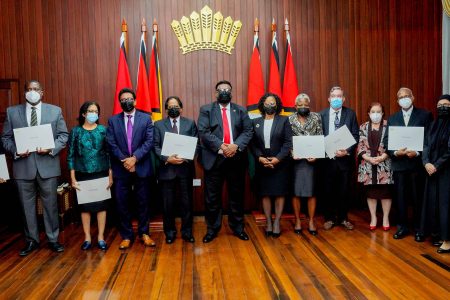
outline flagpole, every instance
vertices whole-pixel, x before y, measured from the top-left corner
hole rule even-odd
[[[128,27],[125,18],[123,18],[122,23],[121,30],[124,36],[124,42],[126,53],[128,53]]]
[[[255,18],[254,25],[254,31],[256,36],[258,36],[259,32],[259,22],[258,18]]]

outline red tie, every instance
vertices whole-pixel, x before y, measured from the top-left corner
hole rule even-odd
[[[229,124],[226,111],[227,110],[224,106],[222,109],[223,133],[223,136],[225,145],[226,144],[230,144],[230,133]]]

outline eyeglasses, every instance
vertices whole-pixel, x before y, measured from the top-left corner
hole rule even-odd
[[[437,108],[444,107],[450,107],[450,104],[439,104],[438,103]]]
[[[180,106],[169,106],[168,109],[175,109],[173,108],[177,109],[180,109]]]
[[[27,90],[28,92],[33,91],[40,92],[41,90],[41,88],[28,88]]]
[[[231,89],[217,89],[217,92],[220,92],[218,93],[223,92],[231,92]]]
[[[88,113],[97,113],[98,115],[98,110],[87,110]]]
[[[134,101],[134,98],[132,97],[128,98],[124,98],[120,99],[120,102],[123,102]]]

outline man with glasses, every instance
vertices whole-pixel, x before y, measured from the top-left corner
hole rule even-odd
[[[242,240],[249,240],[248,236],[244,230],[244,202],[245,174],[247,162],[246,148],[252,137],[253,133],[252,124],[247,112],[243,107],[231,102],[232,96],[232,87],[229,81],[221,81],[216,84],[216,101],[201,107],[198,123],[201,146],[201,162],[204,168],[205,192],[205,200],[207,232],[203,239],[203,243],[208,243],[216,238],[222,224],[222,203],[221,198],[224,181],[227,181],[228,190],[229,210],[228,223],[235,236]]]

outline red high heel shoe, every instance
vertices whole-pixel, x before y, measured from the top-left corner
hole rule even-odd
[[[375,226],[369,225],[369,229],[372,231],[373,231],[377,228],[376,224]]]
[[[390,230],[390,226],[382,226],[382,229],[385,231],[389,231]]]

